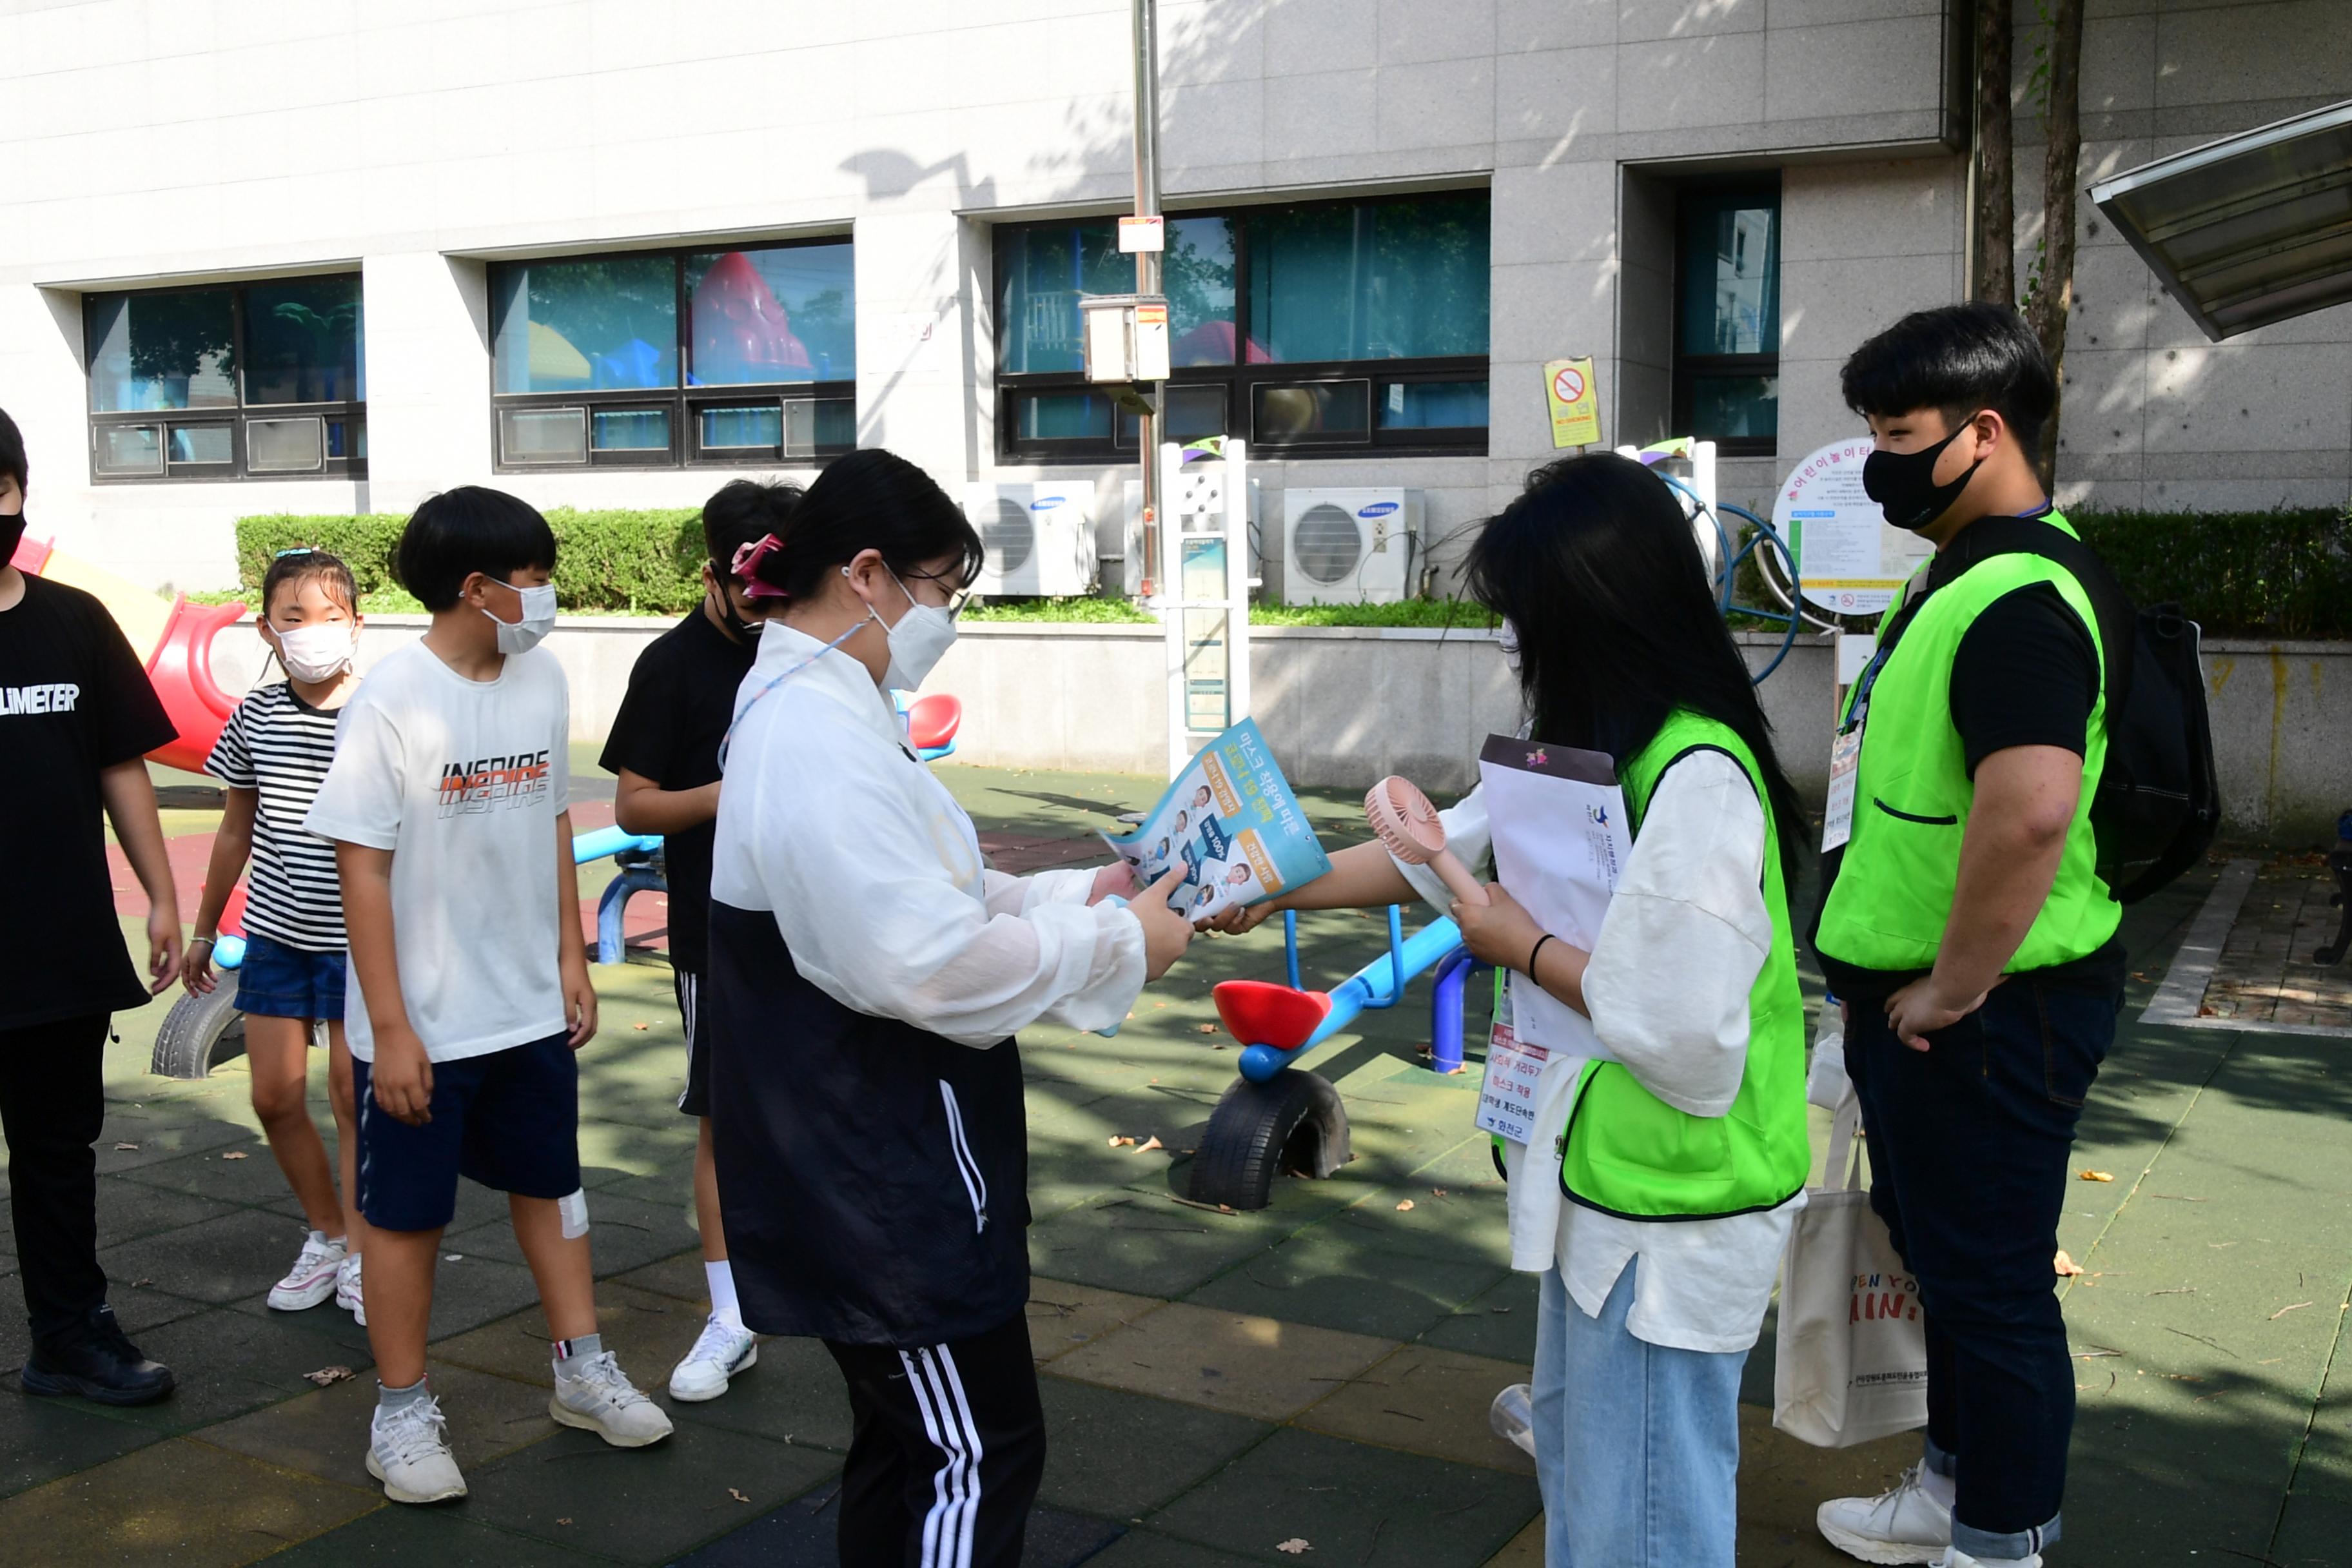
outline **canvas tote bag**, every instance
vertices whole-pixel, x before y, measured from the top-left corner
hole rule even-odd
[[[1926,1425],[1927,1357],[1916,1279],[1906,1270],[1862,1185],[1858,1102],[1849,1089],[1836,1109],[1825,1185],[1809,1192],[1807,1205],[1796,1216],[1784,1256],[1776,1338],[1774,1426],[1808,1444],[1842,1448]]]

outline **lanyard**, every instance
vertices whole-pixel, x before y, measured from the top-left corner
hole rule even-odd
[[[783,683],[804,670],[826,654],[835,649],[866,623],[861,621],[842,635],[770,680],[737,709],[718,747],[718,759],[723,775],[726,767],[733,733],[754,705]]]

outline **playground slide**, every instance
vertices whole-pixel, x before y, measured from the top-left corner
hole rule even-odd
[[[169,599],[55,548],[50,542],[25,538],[18,544],[11,563],[27,574],[85,590],[105,605],[139,656],[178,735],[173,741],[149,753],[151,760],[188,772],[200,772],[238,699],[220,689],[211,672],[210,653],[214,635],[246,613],[244,605],[197,605],[180,595]]]

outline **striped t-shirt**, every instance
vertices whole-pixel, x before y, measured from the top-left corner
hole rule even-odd
[[[257,790],[245,918],[247,931],[305,952],[339,952],[348,947],[333,845],[309,833],[304,821],[334,756],[338,712],[310,708],[283,681],[251,691],[230,717],[205,764],[205,771],[233,787]]]

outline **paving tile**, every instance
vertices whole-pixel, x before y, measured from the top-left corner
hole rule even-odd
[[[1286,1420],[1395,1350],[1395,1342],[1176,1302],[1072,1351],[1052,1363],[1055,1374],[1273,1421]]]
[[[1889,1488],[1920,1455],[1920,1438],[1909,1432],[1843,1449],[1817,1449],[1771,1427],[1769,1410],[1745,1405],[1739,1410],[1741,1455],[1738,1479],[1739,1521],[1738,1554],[1741,1562],[1800,1568],[1851,1568],[1852,1561],[1823,1542],[1813,1521],[1820,1502],[1841,1496],[1874,1496]],[[2070,1495],[2069,1520],[2078,1512]],[[2134,1563],[2137,1558],[2098,1559]]]
[[[732,1379],[726,1393],[715,1400],[686,1403],[670,1399],[666,1391],[672,1361],[646,1361],[639,1372],[632,1363],[632,1373],[680,1422],[691,1422],[723,1430],[743,1432],[781,1442],[845,1453],[850,1442],[851,1419],[845,1385],[838,1367],[821,1342],[803,1338],[762,1339],[755,1366]]]
[[[634,1381],[650,1393],[665,1387],[669,1368],[689,1350],[704,1321],[703,1313],[676,1300],[603,1280],[595,1289],[599,1331],[605,1348],[614,1352]],[[543,1314],[535,1305],[432,1344],[434,1358],[547,1388],[553,1386],[551,1342]]]
[[[299,1221],[258,1209],[231,1209],[215,1217],[173,1231],[101,1249],[98,1258],[111,1279],[150,1279],[155,1288],[178,1296],[217,1303],[243,1297],[266,1294],[297,1256],[307,1234]]]
[[[1505,1547],[1487,1562],[1485,1568],[1544,1568],[1546,1540],[1546,1521],[1540,1513],[1524,1527]]]
[[[1538,1314],[1538,1276],[1510,1271],[1488,1289],[1461,1305],[1422,1335],[1422,1343],[1507,1361],[1533,1363]]]
[[[1135,1519],[1168,1502],[1270,1434],[1274,1427],[1262,1421],[1062,1378],[1049,1373],[1039,1380],[1048,1434],[1046,1470],[1040,1496],[1046,1502],[1112,1519]]]
[[[836,1544],[838,1483],[830,1481],[734,1530],[679,1561],[672,1568],[834,1568],[841,1562]],[[1120,1535],[1123,1527],[1095,1518],[1048,1507],[1035,1507],[1026,1523],[1022,1568],[1075,1568],[1075,1564],[1104,1562],[1097,1553]]]
[[[104,1248],[236,1213],[233,1204],[159,1188],[128,1177],[108,1176],[98,1180],[97,1213],[99,1243]],[[299,1238],[293,1252],[299,1251]]]
[[[1332,1215],[1318,1229],[1354,1248],[1413,1257],[1473,1260],[1507,1266],[1510,1255],[1507,1215],[1500,1184],[1481,1192],[1417,1183],[1391,1184]]]
[[[611,1276],[612,1282],[682,1300],[707,1312],[709,1299],[703,1260],[698,1247],[681,1251],[670,1257]]]
[[[88,1468],[159,1440],[163,1435],[150,1427],[113,1418],[79,1399],[24,1396],[17,1391],[13,1363],[5,1379],[0,1379],[0,1497],[12,1495],[39,1484]]]
[[[686,1217],[691,1207],[691,1194],[681,1194],[674,1203],[654,1204],[623,1194],[610,1186],[587,1198],[590,1244],[594,1270],[599,1279],[625,1272],[698,1245],[698,1234]],[[443,1248],[520,1264],[525,1260],[508,1215],[503,1215],[468,1231],[445,1233]]]
[[[1054,1279],[1033,1278],[1026,1312],[1034,1360],[1041,1365],[1112,1329],[1134,1321],[1167,1304],[1160,1300]]]
[[[1522,1449],[1493,1433],[1488,1415],[1493,1399],[1504,1387],[1530,1381],[1532,1367],[1423,1346],[1408,1346],[1339,1388],[1297,1418],[1297,1425],[1347,1439],[1528,1475],[1534,1474],[1534,1462]]]
[[[1268,1251],[1246,1259],[1183,1299],[1197,1304],[1401,1340],[1418,1337],[1509,1273],[1501,1261],[1411,1256],[1369,1248],[1354,1237],[1334,1231],[1328,1223],[1311,1226]]]
[[[268,1558],[269,1568],[343,1568],[355,1563],[430,1563],[438,1568],[604,1568],[611,1559],[585,1554],[553,1543],[477,1524],[464,1516],[465,1504],[432,1509],[387,1504],[345,1525]]]
[[[168,1432],[185,1432],[221,1421],[312,1389],[303,1374],[328,1365],[343,1364],[365,1373],[373,1363],[365,1351],[339,1347],[278,1317],[257,1316],[227,1309],[215,1309],[138,1332],[137,1342],[148,1356],[173,1369],[175,1392],[157,1404],[121,1411],[116,1417]]]
[[[379,1504],[366,1493],[260,1464],[199,1443],[172,1439],[0,1501],[0,1541],[7,1542],[11,1561],[30,1563],[147,1565],[163,1560],[196,1568],[247,1563],[280,1546],[325,1532]]]
[[[1173,1296],[1193,1289],[1244,1258],[1261,1251],[1281,1238],[1289,1226],[1282,1217],[1269,1213],[1226,1215],[1186,1205],[1169,1196],[1123,1191],[1033,1225],[1028,1237],[1033,1268],[1045,1276],[1157,1296]]]
[[[584,1115],[578,1131],[579,1154],[583,1172],[593,1169],[604,1172],[618,1171],[631,1175],[648,1175],[670,1166],[691,1154],[695,1138],[694,1121],[680,1115],[670,1118],[676,1127],[662,1123],[646,1127],[606,1120],[599,1116]],[[597,1184],[610,1187],[618,1177],[607,1177]]]
[[[125,1105],[110,1101],[97,1148],[97,1168],[101,1175],[144,1170],[193,1154],[211,1153],[216,1162],[218,1153],[233,1147],[245,1149],[249,1157],[269,1162],[267,1148],[256,1129],[240,1121],[225,1118],[219,1110],[157,1102]],[[249,1107],[239,1105],[239,1111],[249,1118]]]
[[[2268,1548],[2267,1560],[2284,1568],[2305,1568],[2306,1564],[2339,1568],[2352,1561],[2352,1500],[2325,1499],[2296,1491],[2286,1498],[2274,1541]]]
[[[313,1308],[293,1312],[280,1312],[268,1306],[266,1293],[239,1297],[226,1303],[231,1310],[294,1327],[320,1337],[324,1342],[365,1355],[370,1353],[366,1329],[356,1321],[353,1314],[336,1306],[331,1297]]]
[[[650,1447],[626,1450],[611,1447],[591,1433],[571,1428],[472,1472],[466,1511],[471,1521],[635,1563],[665,1563],[821,1482],[839,1467],[832,1454],[682,1421],[670,1437]]]
[[[1515,1535],[1539,1508],[1532,1479],[1360,1445],[1297,1429],[1284,1429],[1146,1521],[1151,1530],[1264,1562],[1344,1563],[1376,1568],[1470,1568],[1482,1564]],[[1294,1539],[1308,1542],[1312,1556],[1276,1552],[1276,1543]]]
[[[220,1203],[249,1207],[272,1207],[294,1218],[301,1214],[267,1143],[257,1138],[140,1164],[119,1172],[109,1179]],[[242,1154],[242,1159],[224,1159],[225,1154]]]
[[[292,1398],[202,1430],[201,1440],[263,1462],[365,1490],[379,1489],[364,1466],[370,1423],[378,1397],[378,1383],[371,1372]],[[467,1472],[560,1430],[547,1413],[548,1390],[431,1358],[428,1362],[430,1386],[441,1400],[448,1436],[461,1470]]]

